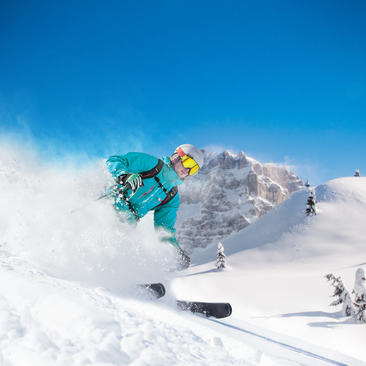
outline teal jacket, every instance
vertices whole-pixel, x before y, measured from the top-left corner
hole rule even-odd
[[[166,197],[165,191],[159,186],[154,178],[144,178],[144,185],[137,190],[135,194],[131,197],[130,201],[139,218],[145,216],[150,210],[154,210],[154,224],[156,229],[164,228],[170,235],[163,239],[167,241],[179,248],[179,245],[176,239],[174,226],[180,201],[178,192],[173,199],[161,206],[157,207]],[[116,155],[109,158],[106,163],[111,174],[116,178],[123,174],[140,173],[148,171],[156,166],[158,162],[157,158],[144,153],[131,152],[124,155]],[[160,180],[162,184],[168,191],[174,186],[181,184],[183,182],[176,173],[171,164],[169,157],[163,157],[164,166],[157,176]],[[114,205],[117,211],[123,211],[127,214],[130,221],[136,220],[126,204],[115,196]],[[130,190],[127,195],[131,195]]]

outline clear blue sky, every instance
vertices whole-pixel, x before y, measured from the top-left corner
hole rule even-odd
[[[130,150],[139,150],[159,155],[169,153],[177,144],[190,142],[201,147],[214,146],[244,151],[249,155],[262,161],[286,162],[296,166],[301,177],[317,184],[339,176],[351,175],[357,167],[366,176],[366,0],[295,1],[198,1],[169,0],[165,1],[112,0],[100,1],[73,1],[1,0],[0,5],[0,133],[16,133],[19,139],[32,139],[43,149],[51,145],[56,154],[84,152],[92,156],[105,156]]]

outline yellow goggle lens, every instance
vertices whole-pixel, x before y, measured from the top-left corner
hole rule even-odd
[[[190,169],[189,175],[194,175],[198,173],[199,167],[197,163],[196,163],[194,159],[187,155],[186,155],[182,157],[181,156],[182,163],[184,167]]]
[[[189,174],[190,175],[194,175],[199,171],[199,167],[195,160],[193,158],[186,154],[184,152],[180,147],[179,149],[178,147],[177,152],[181,159],[184,167],[190,169]]]

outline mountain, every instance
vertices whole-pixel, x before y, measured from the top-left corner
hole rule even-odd
[[[237,154],[227,151],[220,153],[213,153],[205,152],[205,164],[197,176],[188,178],[179,188],[181,202],[177,219],[177,237],[181,245],[190,251],[195,247],[205,247],[211,243],[221,241],[234,232],[238,232],[243,229],[286,199],[294,192],[303,188],[303,182],[285,166],[269,163],[263,164],[247,156],[242,151]]]

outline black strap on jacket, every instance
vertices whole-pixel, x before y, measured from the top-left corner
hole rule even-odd
[[[177,186],[173,186],[168,192],[167,189],[161,183],[159,178],[155,176],[154,178],[160,187],[162,188],[166,195],[166,197],[160,204],[155,207],[154,208],[154,209],[161,206],[165,204],[175,197],[175,196],[178,192],[178,190]]]
[[[175,196],[178,192],[178,190],[177,186],[172,187],[169,191],[164,187],[160,180],[157,176],[160,172],[164,166],[164,162],[160,159],[158,159],[158,161],[157,165],[153,168],[147,171],[139,173],[143,180],[144,179],[154,178],[157,183],[162,190],[163,190],[166,195],[166,198],[159,204],[153,208],[153,210],[165,204],[175,197]],[[117,179],[117,183],[124,185],[126,178],[129,175],[122,175]],[[130,210],[135,216],[136,217],[137,215],[130,202],[129,201],[125,203],[127,203]]]
[[[159,174],[162,169],[164,165],[164,162],[160,159],[158,159],[158,162],[156,166],[148,171],[147,171],[140,173],[140,174],[143,179],[147,178],[151,178],[157,176],[155,175]]]
[[[177,186],[172,187],[169,191],[164,187],[160,180],[157,176],[160,172],[164,166],[164,162],[160,159],[158,159],[158,162],[156,166],[150,170],[145,172],[140,173],[140,174],[143,179],[147,178],[151,178],[153,177],[159,186],[164,192],[166,195],[166,197],[160,204],[153,208],[154,209],[163,205],[170,201],[170,200],[174,198],[178,191],[178,190]]]

